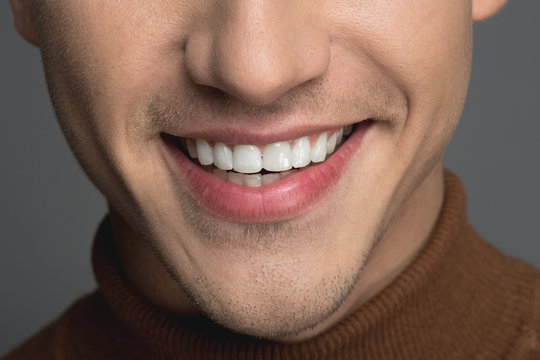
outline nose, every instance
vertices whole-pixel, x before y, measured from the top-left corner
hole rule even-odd
[[[195,83],[216,88],[248,103],[258,105],[270,104],[290,90],[324,74],[328,67],[330,58],[329,40],[320,20],[316,15],[316,1],[292,0],[211,0],[211,9],[199,17],[197,29],[187,39],[185,49],[185,67]]]

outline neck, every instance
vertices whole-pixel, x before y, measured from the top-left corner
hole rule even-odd
[[[438,218],[444,199],[444,171],[442,163],[433,169],[410,197],[404,200],[404,204],[393,218],[380,241],[374,246],[367,261],[362,275],[357,285],[357,291],[362,292],[356,298],[352,311],[355,310],[393,281],[418,255],[428,240]]]

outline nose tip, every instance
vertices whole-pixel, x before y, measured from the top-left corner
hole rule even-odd
[[[217,16],[211,21],[204,21],[214,26],[209,26],[189,38],[186,44],[186,65],[188,72],[195,83],[216,88],[247,103],[258,105],[270,104],[292,89],[324,74],[328,66],[330,57],[328,40],[324,32],[302,13],[294,13],[294,8],[279,0],[267,1],[253,1],[238,3],[233,0],[222,6],[229,6],[226,11],[220,11],[208,16]]]

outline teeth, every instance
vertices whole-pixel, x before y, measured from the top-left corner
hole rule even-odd
[[[232,171],[227,173],[227,181],[234,184],[239,185],[244,185],[243,179],[244,175],[244,174],[232,172]]]
[[[262,171],[262,161],[261,154],[259,150],[256,146],[250,145],[235,145],[233,155],[233,169],[238,172],[245,173],[256,173]]]
[[[214,163],[216,167],[222,170],[233,170],[233,154],[231,150],[223,143],[217,142],[214,147]]]
[[[252,175],[243,175],[243,183],[245,186],[254,187],[260,187],[262,184],[262,175],[260,174],[254,174]]]
[[[268,185],[279,180],[281,178],[281,174],[277,173],[272,173],[274,174],[266,174],[262,176],[262,185]]]
[[[241,185],[251,187],[258,187],[268,185],[293,174],[299,170],[294,169],[278,173],[267,174],[263,175],[259,174],[246,174],[238,173],[230,171],[229,172],[218,169],[214,169],[213,174],[219,177],[224,180],[237,185]]]
[[[343,139],[344,132],[343,128],[342,128],[338,130],[337,134],[337,138],[336,140],[338,145],[341,144],[341,143]]]
[[[213,164],[213,149],[206,140],[202,139],[197,139],[196,142],[196,148],[199,161],[201,165],[209,165]]]
[[[213,169],[213,174],[220,178],[224,180],[227,180],[227,171],[226,171],[219,169]]]
[[[292,168],[291,161],[291,150],[290,145],[288,141],[284,141],[282,142],[277,142],[266,146],[263,153],[263,169],[270,171],[284,171],[288,170]]]
[[[264,174],[265,175],[257,174],[246,174],[238,173],[230,171],[226,171],[219,169],[213,169],[212,173],[216,176],[225,181],[238,185],[253,187],[258,187],[268,185],[273,183],[294,173],[299,170],[294,169],[278,173]]]
[[[187,144],[188,152],[191,158],[197,158],[197,150],[196,143],[190,140],[186,142],[188,143]]]
[[[266,145],[262,153],[256,145],[235,145],[231,151],[231,145],[227,145],[221,142],[216,142],[213,146],[207,141],[203,139],[186,139],[186,147],[191,158],[198,158],[200,165],[215,165],[215,169],[207,168],[207,171],[226,181],[239,185],[254,187],[258,187],[270,184],[296,171],[295,169],[307,166],[312,162],[317,163],[323,162],[329,154],[332,154],[343,141],[344,136],[352,134],[353,125],[341,128],[329,137],[327,132],[322,132],[312,146],[309,137],[303,137],[293,141],[282,141]],[[268,171],[277,172],[263,175],[259,173],[263,168]]]
[[[335,134],[331,135],[327,142],[327,154],[330,154],[334,152],[336,146],[337,138],[337,133],[333,133]]]
[[[311,161],[315,163],[324,161],[326,157],[327,151],[327,133],[325,132],[321,134],[315,144],[311,150]]]
[[[296,141],[296,142],[292,149],[292,165],[294,168],[298,168],[307,166],[311,161],[311,149],[310,142],[308,137],[303,137]]]

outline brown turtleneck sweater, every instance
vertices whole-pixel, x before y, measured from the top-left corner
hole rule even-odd
[[[110,225],[106,220],[98,231],[93,252],[93,266],[99,290],[79,300],[60,318],[8,355],[4,360],[27,359],[269,359],[494,359],[524,360],[540,359],[540,272],[524,262],[504,255],[479,237],[466,221],[464,189],[455,175],[447,173],[443,208],[430,239],[416,259],[387,287],[358,310],[325,333],[300,344],[286,345],[235,334],[217,326],[206,320],[175,318],[155,308],[130,287],[120,273],[112,246]]]

